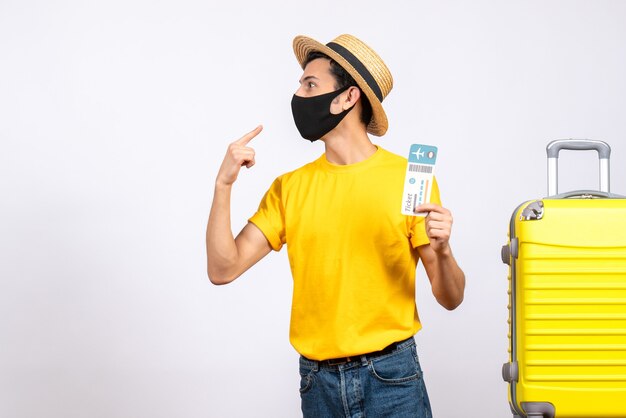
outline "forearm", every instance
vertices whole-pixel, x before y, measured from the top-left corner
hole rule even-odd
[[[207,269],[210,280],[216,284],[222,284],[231,281],[231,271],[237,265],[238,251],[231,227],[230,205],[232,185],[224,185],[216,182],[212,205],[209,217],[206,233]]]
[[[463,300],[464,296],[465,280],[465,275],[458,265],[452,254],[450,247],[445,250],[437,253],[433,253],[433,260],[429,263],[428,270],[428,274],[431,279],[432,289],[434,295],[438,302],[448,310],[452,310],[459,306]]]
[[[244,228],[238,237],[234,239],[231,227],[230,208],[232,186],[235,182],[242,166],[249,168],[255,164],[255,154],[253,149],[247,146],[250,141],[261,132],[263,126],[259,125],[253,130],[229,145],[216,179],[214,195],[206,232],[207,270],[209,278],[214,284],[225,284],[230,282],[270,251],[269,246],[261,232],[248,228]]]

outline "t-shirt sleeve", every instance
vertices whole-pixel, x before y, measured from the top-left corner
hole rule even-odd
[[[425,218],[421,216],[408,216],[411,220],[410,231],[409,235],[411,244],[414,249],[422,245],[430,244],[430,241],[425,230]],[[433,185],[430,202],[436,204],[441,205],[441,201],[440,196],[438,185],[436,178],[433,178]]]
[[[282,178],[278,177],[272,184],[269,189],[265,194],[260,203],[256,213],[248,220],[258,227],[265,236],[273,250],[279,251],[285,242],[285,226],[284,207],[282,201]]]

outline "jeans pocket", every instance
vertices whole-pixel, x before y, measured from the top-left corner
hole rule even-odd
[[[315,370],[300,363],[300,370],[299,368],[300,378],[300,395],[305,393],[313,386],[314,376]]]
[[[384,383],[393,384],[399,384],[418,380],[422,377],[412,349],[408,348],[401,351],[382,357],[371,360],[369,364],[370,373],[378,380]]]

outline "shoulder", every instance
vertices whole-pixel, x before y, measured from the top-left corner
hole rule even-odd
[[[406,158],[389,151],[379,146],[378,145],[380,156],[379,160],[378,158],[379,165],[391,169],[393,169],[404,172],[407,166],[407,160]]]
[[[381,155],[381,160],[390,163],[400,164],[404,164],[404,166],[407,162],[407,159],[397,154],[387,150],[378,145],[377,146]]]
[[[324,158],[323,154],[322,156],[315,160],[301,166],[295,169],[282,174],[275,179],[271,187],[283,187],[291,183],[296,182],[308,177],[317,170],[320,158]]]

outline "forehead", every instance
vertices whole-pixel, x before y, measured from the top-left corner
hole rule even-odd
[[[334,83],[335,81],[330,69],[330,60],[325,58],[317,58],[308,63],[305,67],[300,81],[313,77],[323,82],[328,81],[326,82]]]

